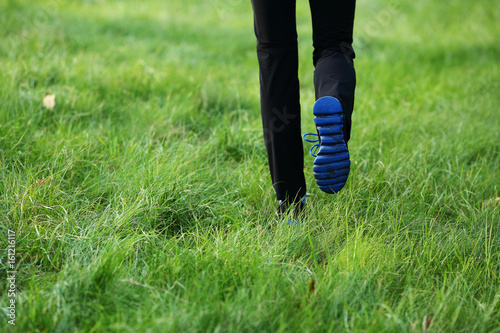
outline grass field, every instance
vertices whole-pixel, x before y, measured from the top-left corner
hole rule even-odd
[[[1,0],[0,5],[0,301],[0,332],[500,332],[500,62],[500,12],[496,1],[358,1],[355,28],[356,67],[358,80],[350,150],[353,169],[345,189],[334,197],[323,193],[315,186],[312,171],[313,158],[306,156],[306,175],[310,194],[307,219],[297,228],[279,224],[274,215],[276,203],[270,181],[260,120],[258,74],[250,1],[228,0],[68,1]],[[307,1],[298,1],[298,22],[303,133],[315,130],[311,108],[314,101],[310,17]],[[41,104],[46,93],[55,95],[56,106],[51,110]],[[16,253],[13,268],[9,268],[8,244],[14,243]],[[15,300],[15,326],[9,324],[8,307]],[[12,281],[18,289],[14,298],[7,292]]]

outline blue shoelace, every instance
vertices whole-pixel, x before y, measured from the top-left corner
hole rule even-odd
[[[311,148],[309,152],[313,157],[317,157],[317,155],[319,148],[320,144],[315,142],[319,142],[319,135],[316,133],[305,133],[303,136],[303,138],[306,142],[315,143]],[[307,139],[306,137],[311,135],[317,137],[317,139],[315,140]]]

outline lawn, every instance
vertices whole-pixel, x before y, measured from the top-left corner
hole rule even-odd
[[[358,0],[354,41],[358,82],[350,147],[352,169],[346,188],[334,196],[318,190],[312,172],[313,158],[306,154],[305,168],[309,194],[306,218],[297,227],[284,224],[273,215],[277,205],[270,180],[260,118],[258,71],[250,0],[149,0],[145,1],[103,0],[2,0],[0,4],[0,332],[500,332],[500,12],[496,1]],[[303,133],[315,130],[311,108],[314,101],[310,15],[307,0],[297,3]],[[55,107],[43,105],[45,95],[55,95]]]

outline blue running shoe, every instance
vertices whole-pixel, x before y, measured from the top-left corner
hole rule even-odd
[[[286,223],[289,225],[299,225],[301,220],[305,217],[304,211],[306,203],[306,197],[311,196],[307,193],[298,203],[290,204],[281,200],[278,200],[278,204],[279,206],[277,212],[276,210],[276,215],[281,219],[280,223]]]
[[[313,107],[314,121],[316,125],[318,133],[306,133],[303,137],[306,142],[319,142],[311,148],[310,153],[315,158],[313,170],[316,182],[320,189],[325,192],[331,194],[337,193],[343,188],[347,181],[350,169],[350,159],[348,149],[343,134],[343,109],[338,99],[330,96],[326,96],[317,100]],[[317,136],[319,139],[313,140],[305,138],[310,135]]]

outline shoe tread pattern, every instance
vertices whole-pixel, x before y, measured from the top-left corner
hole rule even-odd
[[[335,97],[326,96],[317,100],[313,108],[314,119],[320,139],[320,145],[314,163],[313,169],[317,185],[323,191],[331,194],[339,192],[344,186],[347,180],[350,169],[350,158],[346,143],[345,143],[342,129],[343,127],[343,114],[342,107],[339,101]]]

